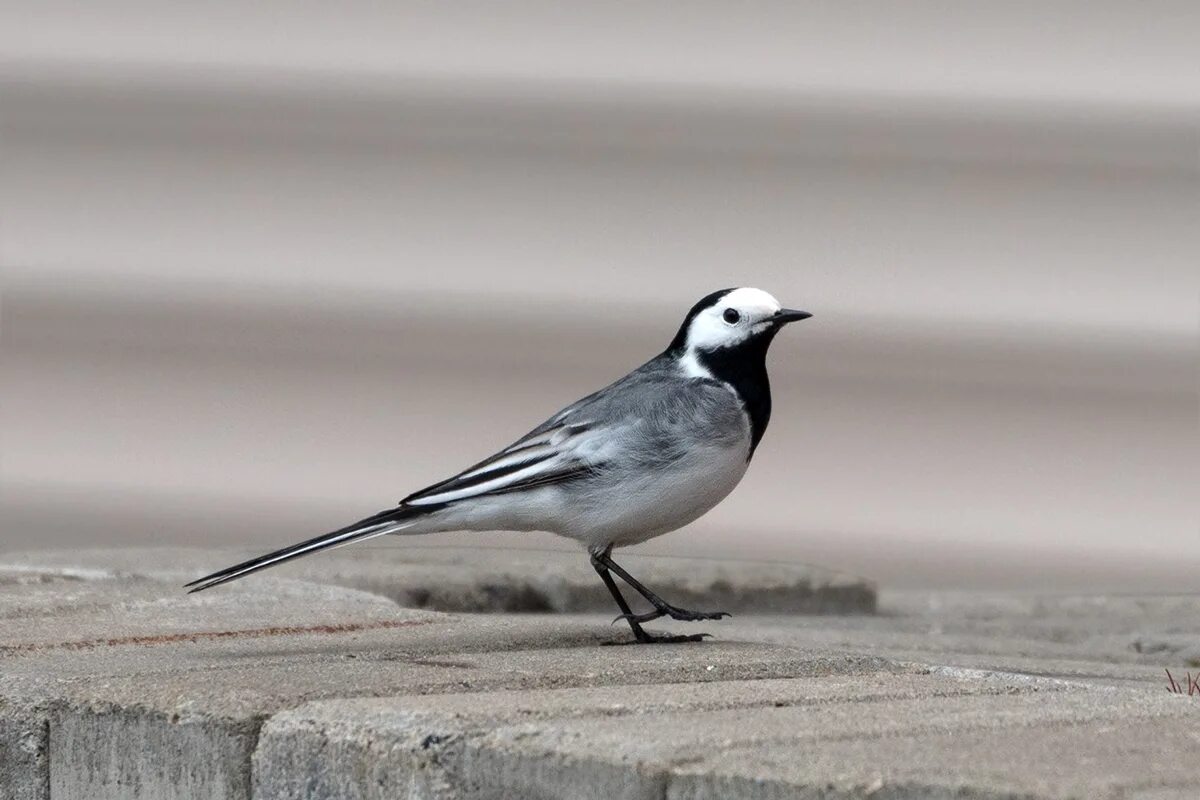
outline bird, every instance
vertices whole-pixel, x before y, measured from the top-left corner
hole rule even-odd
[[[701,641],[707,634],[670,635],[646,630],[644,624],[665,617],[681,621],[720,620],[729,613],[691,611],[667,603],[612,559],[613,549],[637,544],[687,525],[713,508],[739,484],[763,437],[772,411],[766,359],[769,346],[783,326],[811,317],[811,313],[785,308],[766,291],[746,287],[713,291],[693,305],[666,349],[622,378],[564,408],[507,447],[451,477],[408,495],[399,504],[339,529],[223,569],[186,584],[191,592],[201,591],[316,552],[390,534],[410,535],[449,531],[547,531],[580,542],[621,613],[614,621],[626,620],[637,644]],[[634,614],[612,575],[649,601],[652,611]]]

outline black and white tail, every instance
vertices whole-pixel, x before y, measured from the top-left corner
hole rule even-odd
[[[431,509],[403,506],[383,511],[343,528],[240,563],[185,584],[190,594],[222,584],[305,555],[398,531],[410,526],[429,513]]]

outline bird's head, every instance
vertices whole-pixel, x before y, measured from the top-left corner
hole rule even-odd
[[[782,308],[779,302],[767,292],[753,288],[734,288],[714,292],[701,299],[688,313],[668,350],[679,357],[737,348],[749,345],[764,352],[774,335],[786,324],[806,319],[813,315],[806,312]]]

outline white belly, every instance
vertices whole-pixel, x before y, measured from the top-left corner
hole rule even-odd
[[[628,480],[590,498],[573,524],[558,532],[581,541],[590,547],[623,546],[639,543],[687,525],[707,512],[732,492],[746,472],[748,448],[700,448],[687,462],[657,473],[644,474],[635,479]]]

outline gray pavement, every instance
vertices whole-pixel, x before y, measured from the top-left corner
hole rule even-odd
[[[16,798],[557,798],[864,797],[1183,798],[1200,796],[1200,698],[1167,693],[1163,667],[1188,671],[1200,604],[1196,598],[1063,598],[883,594],[877,615],[746,614],[702,626],[718,638],[697,645],[605,646],[629,637],[596,614],[463,614],[399,607],[392,595],[270,574],[190,597],[178,582],[199,572],[176,551],[153,563],[146,553],[64,553],[0,556],[0,796]],[[333,580],[347,583],[357,557],[371,580],[382,580],[375,555],[347,553]],[[220,564],[227,554],[199,552],[201,569]],[[493,553],[487,579],[509,568]],[[740,591],[754,595],[748,572]]]

